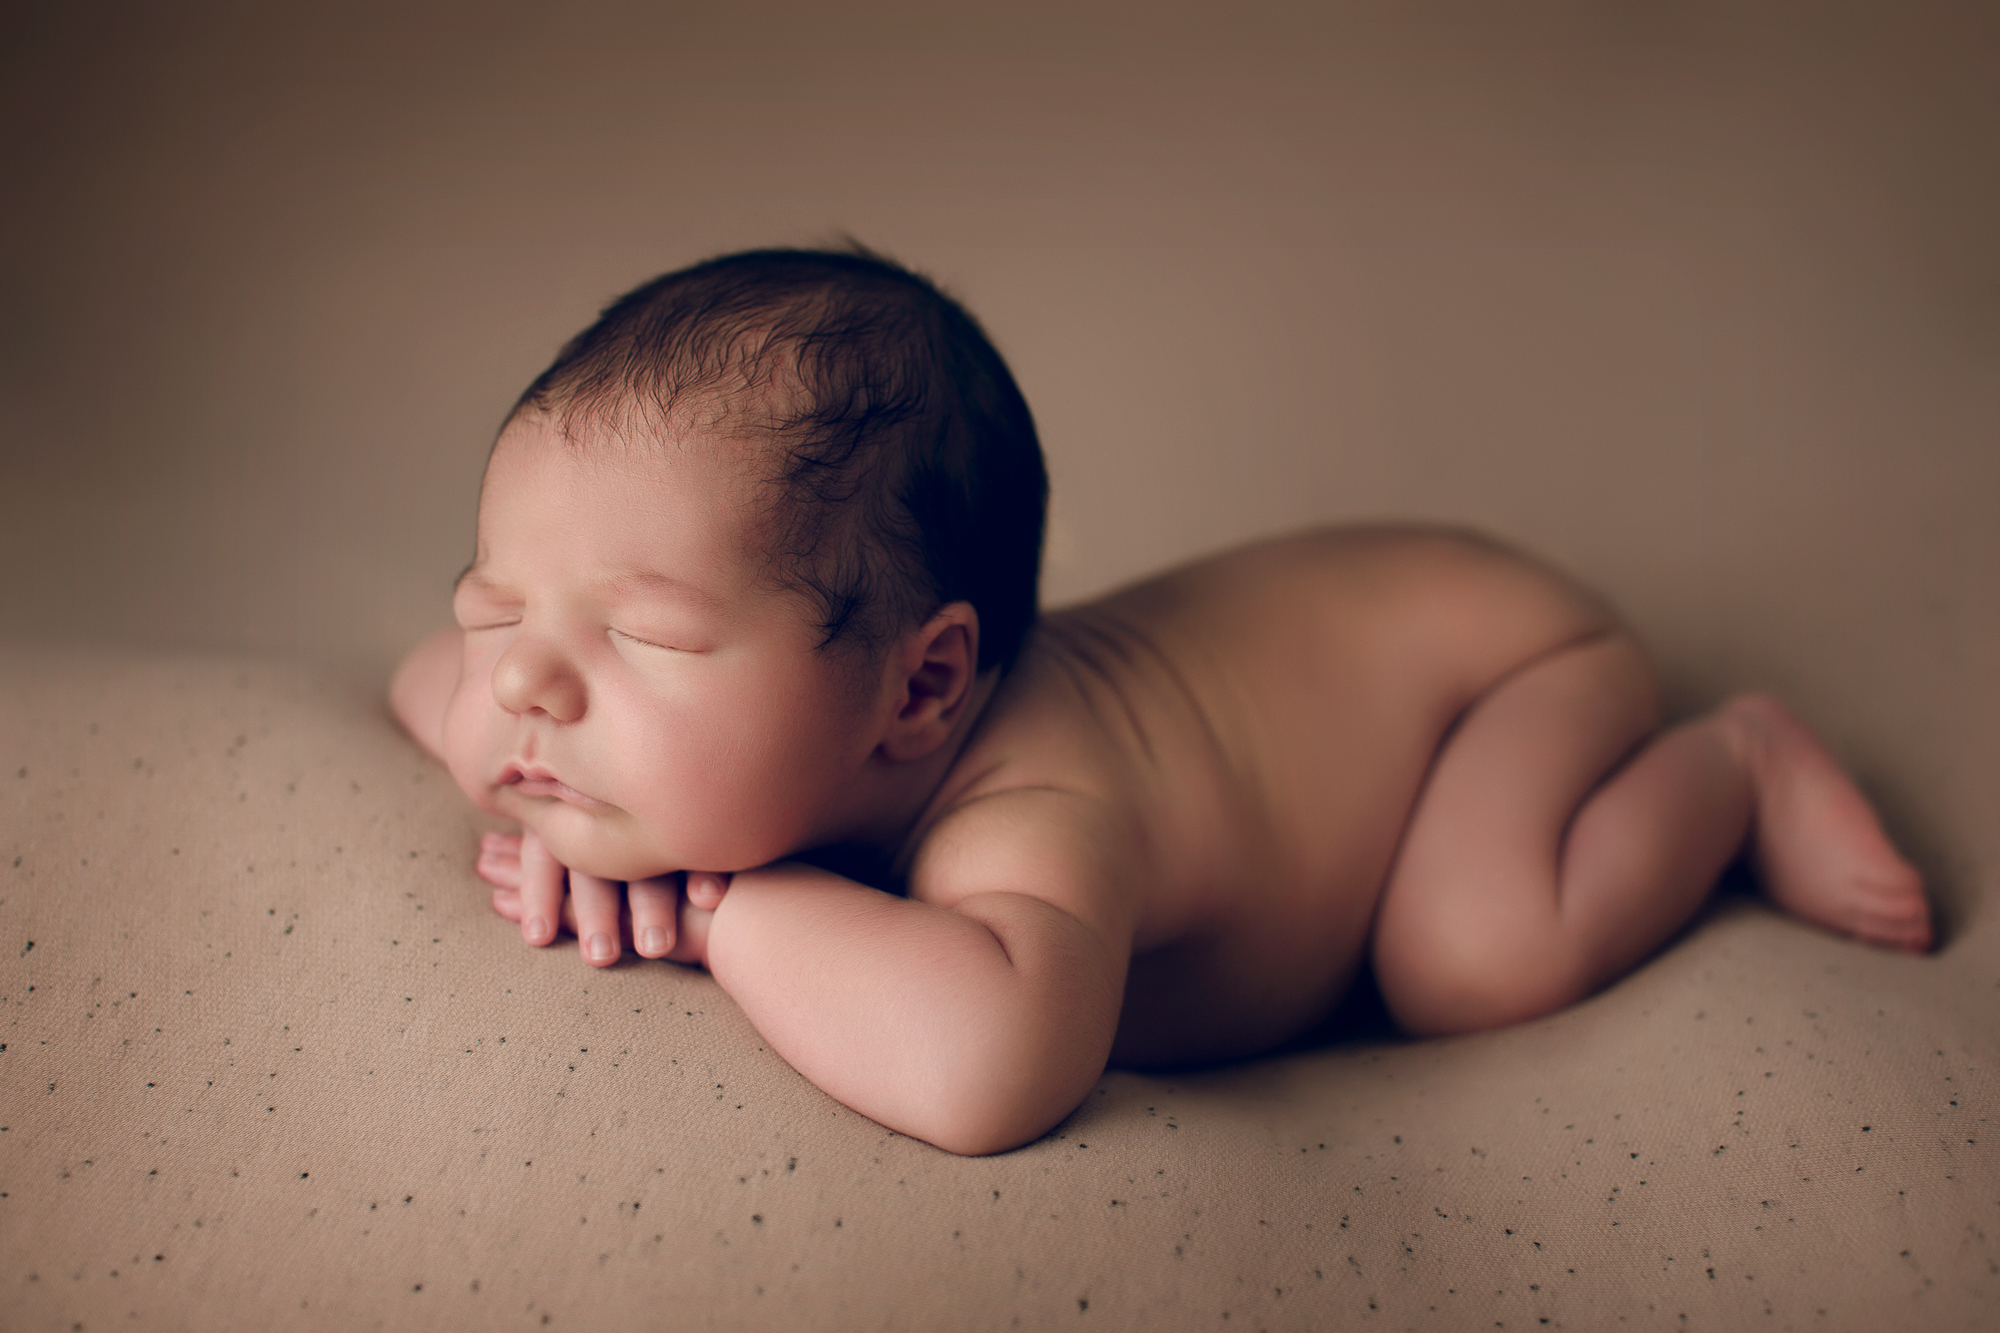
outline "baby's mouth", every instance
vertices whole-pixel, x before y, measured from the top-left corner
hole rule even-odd
[[[582,808],[593,809],[605,808],[606,803],[570,787],[545,771],[538,768],[509,765],[500,776],[499,785],[524,796],[557,799]]]

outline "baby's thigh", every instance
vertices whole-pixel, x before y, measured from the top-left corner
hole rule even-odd
[[[1419,1013],[1460,1007],[1546,1011],[1587,990],[1590,960],[1575,953],[1573,937],[1558,928],[1558,887],[1565,833],[1582,802],[1659,724],[1658,690],[1652,670],[1640,650],[1624,635],[1608,633],[1536,659],[1500,680],[1471,707],[1441,745],[1415,804],[1378,913],[1372,948],[1376,971],[1392,1012],[1420,1029]]]

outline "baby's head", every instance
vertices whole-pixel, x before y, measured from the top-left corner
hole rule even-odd
[[[924,278],[857,247],[845,252],[766,250],[724,256],[656,279],[625,295],[568,345],[522,396],[512,415],[549,417],[571,439],[607,427],[620,434],[727,437],[752,444],[770,491],[766,539],[774,573],[807,598],[826,650],[874,650],[945,603],[964,600],[978,611],[981,668],[1011,665],[1035,616],[1047,483],[1032,416],[1005,363],[970,316]]]
[[[571,867],[619,879],[685,869],[738,870],[833,839],[866,834],[895,787],[896,766],[925,758],[961,718],[974,682],[1009,667],[1033,622],[1047,480],[1030,415],[1006,367],[970,316],[921,278],[864,252],[762,251],[724,257],[654,280],[613,304],[522,396],[496,444],[482,496],[478,552],[457,593],[466,660],[446,721],[445,750],[455,775],[474,799],[535,829]]]

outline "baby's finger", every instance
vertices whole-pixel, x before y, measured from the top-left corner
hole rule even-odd
[[[517,923],[521,920],[523,910],[519,888],[496,886],[492,892],[492,906],[496,913],[509,921]]]
[[[549,944],[556,938],[566,886],[566,870],[551,854],[538,836],[530,832],[523,836],[520,848],[521,881],[520,885],[522,934],[525,942],[537,947]]]
[[[713,872],[701,872],[689,871],[686,876],[686,894],[690,905],[704,911],[712,912],[719,906],[727,890],[730,876]]]
[[[713,911],[696,907],[688,900],[681,903],[677,935],[674,947],[666,957],[671,962],[706,967],[709,928],[714,915]]]
[[[636,950],[644,958],[661,958],[668,954],[675,945],[679,890],[673,875],[629,882],[627,889],[627,902],[630,910],[632,934]]]
[[[518,889],[521,881],[520,836],[488,832],[482,839],[479,853],[475,863],[476,873],[487,882],[501,888]]]
[[[569,874],[570,899],[575,919],[575,927],[584,959],[593,966],[606,967],[616,962],[621,954],[621,923],[622,893],[619,883],[572,870]]]

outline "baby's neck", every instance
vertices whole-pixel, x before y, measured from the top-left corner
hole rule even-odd
[[[864,885],[901,896],[906,892],[905,878],[900,871],[894,851],[858,842],[848,842],[814,849],[799,855],[796,859]]]

